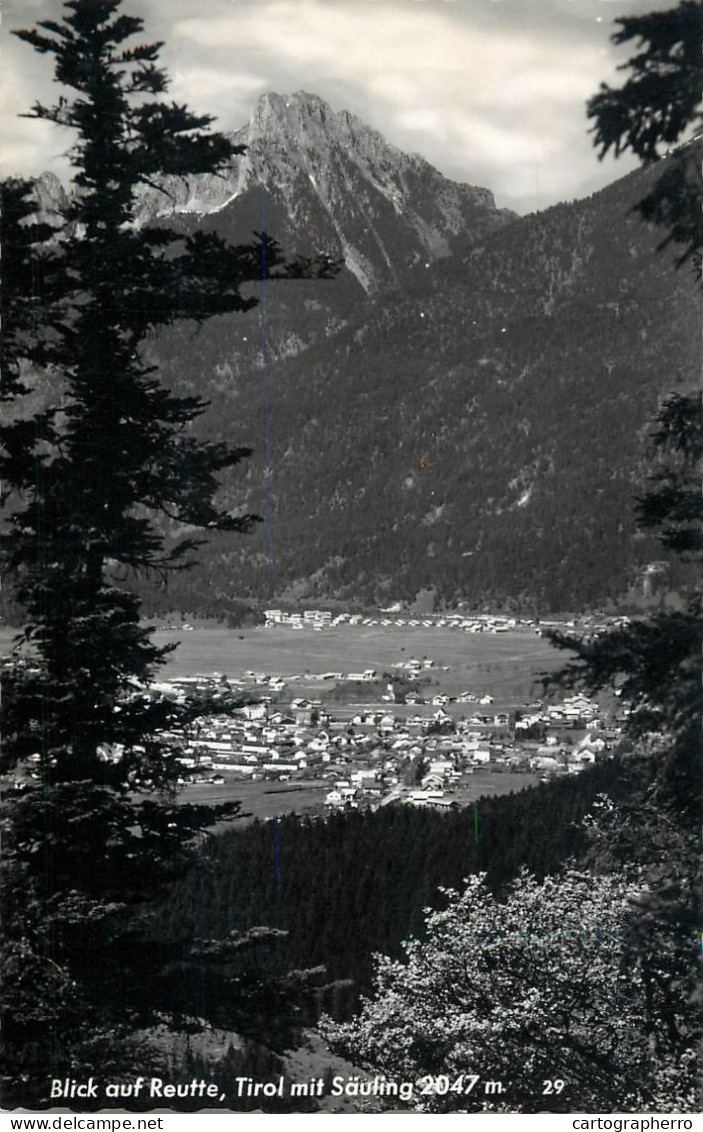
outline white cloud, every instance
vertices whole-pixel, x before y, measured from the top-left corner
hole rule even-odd
[[[358,0],[240,0],[227,15],[197,16],[178,21],[172,28],[177,41],[208,53],[215,95],[219,68],[236,65],[289,80],[289,86],[276,88],[282,93],[302,86],[328,97],[335,91],[352,91],[356,104],[348,107],[386,134],[392,143],[421,153],[448,174],[479,183],[479,173],[488,175],[488,186],[513,196],[523,163],[541,163],[540,178],[530,177],[529,197],[537,180],[543,187],[539,195],[549,199],[553,185],[577,181],[592,170],[595,160],[585,129],[584,102],[603,79],[614,75],[605,36],[577,37],[573,20],[539,33],[512,12],[508,26],[499,19],[483,23],[471,18],[473,8]],[[493,7],[493,15],[508,14],[507,7]],[[346,105],[333,97],[336,108]]]
[[[71,134],[45,121],[23,117],[37,100],[37,94],[47,63],[41,61],[27,48],[27,59],[3,50],[3,78],[0,87],[0,152],[3,176],[18,172],[32,176],[48,169],[64,175],[67,168],[65,154],[71,143]],[[40,101],[46,99],[50,104],[55,98],[55,89],[41,90]]]
[[[335,109],[347,108],[385,134],[393,144],[422,154],[445,174],[486,186],[528,208],[557,199],[561,192],[576,196],[581,186],[625,172],[625,165],[599,166],[586,131],[584,103],[602,81],[613,81],[616,54],[608,42],[611,5],[599,0],[461,0],[211,0],[130,0],[126,7],[144,15],[146,39],[164,38],[163,62],[172,76],[171,96],[188,102],[196,112],[214,114],[221,129],[233,129],[245,123],[257,97],[265,88],[287,93],[303,88],[327,98]],[[5,107],[1,116],[6,165],[30,172],[56,167],[69,141],[58,130],[14,118],[37,97],[52,99],[51,62],[7,35],[8,20],[2,30]],[[57,0],[4,0],[15,27],[57,14]],[[622,0],[629,13],[669,4],[672,0]],[[594,15],[606,13],[607,21],[597,26]]]
[[[445,138],[447,134],[442,116],[439,111],[421,106],[395,112],[395,123],[404,130],[413,131],[424,134],[431,134],[436,138]]]
[[[172,92],[191,101],[201,101],[210,97],[219,100],[224,96],[250,99],[265,89],[269,81],[266,77],[234,72],[227,73],[201,67],[184,67],[175,69],[171,72]]]

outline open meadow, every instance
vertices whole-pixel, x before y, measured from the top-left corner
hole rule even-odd
[[[233,801],[241,801],[241,816],[217,827],[219,833],[233,827],[239,828],[255,819],[269,820],[291,813],[304,814],[319,814],[324,812],[324,802],[331,783],[319,780],[287,782],[261,781],[251,782],[226,776],[224,784],[216,785],[207,782],[187,785],[179,795],[179,802],[212,805]],[[483,797],[506,794],[538,784],[539,775],[513,772],[499,773],[478,767],[470,777],[465,778],[456,793],[456,801],[462,806],[470,805]]]
[[[307,683],[317,684],[313,677],[329,671],[351,672],[374,668],[381,674],[400,661],[431,659],[435,664],[429,675],[440,681],[443,691],[452,696],[468,689],[478,694],[526,698],[533,694],[534,682],[543,671],[552,671],[563,665],[566,655],[551,648],[547,641],[529,629],[503,633],[469,633],[444,627],[372,626],[345,626],[318,631],[307,628],[298,631],[287,627],[265,628],[196,628],[191,631],[156,630],[152,636],[158,645],[178,645],[160,670],[164,679],[217,672],[234,677],[243,677],[249,671],[285,676],[308,674]],[[10,652],[17,631],[3,626],[0,630],[0,656]]]
[[[295,630],[286,627],[227,630],[218,628],[155,632],[157,644],[179,643],[162,670],[164,678],[218,672],[229,677],[242,678],[250,671],[285,677],[297,676],[279,697],[282,701],[301,695],[318,698],[335,683],[320,678],[324,672],[359,672],[372,668],[378,672],[400,672],[391,666],[413,658],[433,660],[433,667],[425,672],[432,682],[422,691],[427,696],[440,692],[453,697],[467,690],[479,696],[489,694],[494,697],[496,710],[505,710],[529,701],[541,692],[539,677],[543,672],[556,670],[565,663],[565,655],[551,648],[547,641],[528,629],[498,634],[468,633],[443,627],[376,626],[346,625],[319,631],[310,628]],[[459,705],[465,712],[470,705]]]
[[[526,703],[542,694],[540,674],[553,671],[564,665],[567,655],[552,648],[546,640],[529,629],[503,633],[469,633],[444,627],[377,626],[345,625],[324,630],[256,627],[230,630],[219,626],[189,630],[155,630],[154,639],[158,645],[178,645],[168,657],[159,674],[162,679],[216,673],[245,680],[248,671],[293,679],[276,698],[283,703],[298,695],[318,699],[330,693],[336,682],[320,678],[326,672],[362,672],[367,669],[403,674],[392,665],[412,659],[433,661],[433,667],[422,673],[430,682],[421,688],[426,699],[439,692],[454,697],[468,690],[478,696],[489,694],[493,697],[495,710],[507,710]],[[9,652],[16,632],[0,628],[0,655]],[[450,714],[470,713],[470,704],[449,705]],[[339,715],[347,714],[340,704]],[[261,694],[270,694],[262,685]]]

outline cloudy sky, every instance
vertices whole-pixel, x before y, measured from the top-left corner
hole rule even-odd
[[[284,94],[303,89],[325,98],[335,110],[350,109],[399,148],[421,154],[447,176],[493,189],[499,205],[525,212],[588,194],[631,168],[626,160],[598,162],[587,132],[585,102],[602,81],[620,83],[616,67],[628,54],[608,43],[615,17],[674,7],[674,0],[125,0],[122,10],[145,19],[145,38],[165,40],[162,60],[172,77],[171,96],[199,111],[216,114],[220,129],[235,129],[246,122],[258,97],[268,89]],[[51,101],[59,91],[51,83],[51,61],[10,35],[11,28],[27,27],[42,19],[61,19],[61,0],[4,0],[2,32],[3,99],[0,116],[4,172],[33,174],[48,169],[66,177],[66,136],[55,126],[16,117],[36,100]]]

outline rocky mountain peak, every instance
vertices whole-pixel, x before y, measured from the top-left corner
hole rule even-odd
[[[236,176],[229,180],[226,204],[235,208],[236,199],[257,186],[273,196],[291,224],[290,234],[306,235],[313,227],[321,250],[340,255],[365,291],[372,292],[387,283],[397,282],[406,267],[448,255],[456,238],[478,235],[505,222],[511,215],[496,209],[491,191],[447,180],[423,158],[407,154],[387,142],[380,133],[346,110],[334,111],[322,97],[300,90],[286,97],[270,91],[260,97],[248,125],[231,136],[235,142],[246,146],[246,153],[236,163]]]
[[[60,226],[62,222],[59,215],[60,210],[67,204],[67,194],[60,180],[54,173],[46,171],[33,181],[33,195],[38,207],[37,221],[56,227]]]
[[[288,252],[322,252],[343,260],[366,294],[398,284],[407,270],[450,254],[457,240],[477,238],[510,219],[512,214],[496,209],[491,191],[448,180],[422,158],[404,153],[348,110],[335,111],[320,96],[302,90],[289,95],[267,92],[258,99],[248,123],[228,136],[244,149],[221,174],[163,178],[160,186],[142,186],[137,219],[140,225],[177,215],[214,218],[208,222],[232,240],[248,239],[252,229],[262,227],[262,202],[265,201],[265,225]]]
[[[335,112],[320,96],[303,91],[299,91],[286,97],[269,91],[260,97],[248,126],[231,136],[238,142],[256,150],[263,144],[266,151],[275,149],[279,164],[284,161],[308,174],[330,169],[341,157],[356,165],[365,177],[397,204],[413,193],[407,179],[423,177],[441,187],[449,186],[480,201],[488,207],[495,208],[493,196],[488,190],[465,184],[448,181],[426,161],[415,154],[409,155],[387,142],[381,133],[347,110]],[[276,174],[276,162],[270,162],[268,175],[264,168],[261,176]]]

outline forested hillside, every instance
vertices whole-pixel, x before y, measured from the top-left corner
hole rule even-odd
[[[621,597],[658,548],[633,525],[633,496],[641,491],[650,424],[663,393],[692,382],[700,355],[698,303],[686,273],[672,271],[672,255],[656,251],[660,236],[630,212],[652,175],[644,170],[586,199],[512,222],[449,258],[415,268],[402,288],[330,315],[346,280],[269,286],[265,303],[236,325],[226,318],[211,321],[206,335],[186,326],[159,335],[149,346],[175,388],[212,398],[207,428],[254,447],[254,455],[224,487],[226,499],[270,518],[248,540],[218,539],[197,571],[172,581],[169,590],[149,599],[155,608],[216,609],[236,597],[265,602],[273,595],[372,601],[414,597],[422,588],[433,588],[440,600],[551,610],[578,609]]]
[[[520,219],[495,209],[489,192],[447,181],[423,161],[400,154],[355,119],[333,114],[313,95],[263,101],[246,135],[250,146],[266,145],[267,158],[245,158],[215,187],[207,178],[143,198],[140,224],[170,222],[184,236],[196,228],[235,242],[262,228],[283,240],[286,251],[340,259],[337,276],[248,285],[260,301],[251,311],[158,329],[142,347],[176,393],[207,397],[212,407],[195,425],[201,436],[254,448],[252,457],[223,478],[222,504],[266,518],[246,539],[219,534],[193,570],[168,578],[133,581],[149,614],[171,611],[223,617],[267,602],[306,599],[377,605],[431,591],[441,604],[467,603],[542,613],[603,605],[640,586],[642,567],[660,557],[656,542],[634,526],[633,498],[643,490],[650,426],[663,395],[691,385],[700,366],[699,308],[686,271],[672,271],[674,251],[658,252],[660,232],[632,213],[655,174],[640,170],[588,198]],[[45,178],[36,187],[43,216],[51,217],[51,199],[63,199],[58,184]],[[301,115],[315,135],[317,151],[295,149]],[[671,568],[666,583],[676,588],[683,568]],[[359,258],[362,247],[368,286],[360,285]],[[352,158],[343,148],[354,135]]]
[[[424,908],[441,903],[438,886],[459,886],[469,874],[487,870],[490,887],[499,893],[523,866],[539,877],[559,870],[567,859],[577,856],[585,844],[579,823],[601,791],[617,799],[630,791],[628,775],[612,760],[576,776],[510,795],[483,799],[473,808],[450,814],[393,805],[372,812],[331,815],[323,819],[305,819],[291,814],[217,836],[193,870],[170,894],[157,919],[155,937],[188,941],[226,936],[229,932],[262,925],[286,929],[290,935],[267,960],[278,971],[324,964],[330,979],[354,979],[354,992],[346,997],[347,1006],[359,992],[368,992],[373,951],[398,953],[400,940],[422,932]]]

